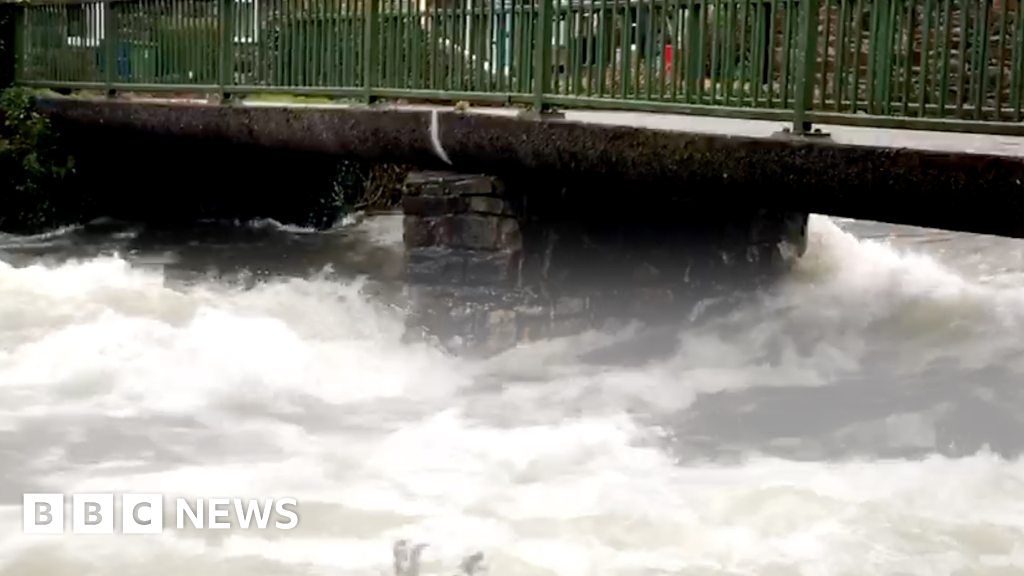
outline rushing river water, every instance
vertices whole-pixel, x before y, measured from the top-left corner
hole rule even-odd
[[[725,303],[701,302],[687,323],[667,329],[631,325],[527,345],[489,359],[458,358],[402,337],[400,220],[380,215],[317,234],[266,223],[197,225],[192,231],[160,231],[131,226],[69,229],[38,237],[0,237],[0,573],[11,576],[391,574],[394,541],[424,543],[421,574],[455,575],[464,556],[481,551],[490,575],[785,574],[1024,574],[1024,242],[814,217],[808,254],[779,284]],[[175,530],[173,512],[160,536],[22,535],[23,492],[158,492],[170,497],[295,497],[300,520],[296,530]]]

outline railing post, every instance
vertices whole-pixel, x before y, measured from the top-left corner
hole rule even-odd
[[[218,84],[220,89],[221,101],[225,102],[230,96],[229,88],[233,83],[233,27],[232,10],[233,0],[219,0],[218,12],[220,33],[219,42],[218,75]]]
[[[112,7],[112,0],[103,0],[103,18],[104,52],[105,71],[104,76],[107,96],[111,97],[115,95],[115,90],[113,86],[115,78],[115,72],[117,64],[116,59],[116,44],[117,42],[115,34],[116,29],[114,11]]]
[[[533,107],[536,113],[544,112],[544,96],[551,86],[552,18],[552,0],[537,0],[539,5],[534,43],[534,88]]]
[[[686,12],[684,29],[686,37],[686,43],[685,52],[686,64],[685,76],[687,84],[686,89],[686,95],[692,95],[695,99],[698,92],[698,76],[703,82],[703,59],[698,57],[703,55],[699,28],[701,20],[700,12],[704,7],[699,3],[690,3]]]
[[[376,83],[376,72],[378,68],[378,52],[377,48],[378,40],[377,36],[378,30],[377,22],[378,14],[378,0],[363,0],[363,15],[364,19],[363,40],[363,68],[364,98],[367,104],[374,103],[373,89]]]
[[[800,34],[797,48],[796,89],[794,103],[793,134],[804,134],[810,131],[810,123],[806,121],[806,113],[813,106],[814,83],[814,74],[817,63],[817,45],[818,13],[819,0],[800,0],[801,5],[800,20]]]

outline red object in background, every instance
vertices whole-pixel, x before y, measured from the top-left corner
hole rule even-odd
[[[671,74],[673,63],[673,46],[670,44],[664,44],[664,51],[663,58],[665,73],[666,75]]]

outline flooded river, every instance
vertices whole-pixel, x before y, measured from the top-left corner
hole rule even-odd
[[[274,222],[202,223],[189,230],[159,230],[113,222],[30,237],[0,236],[0,574],[12,576],[392,575],[394,542],[423,543],[419,573],[452,576],[468,556],[481,552],[487,574],[552,576],[690,574],[769,575],[1024,574],[1024,241],[812,217],[808,253],[788,277],[755,293],[698,302],[686,322],[667,328],[630,324],[529,344],[488,359],[465,359],[403,337],[401,221],[394,215],[350,220],[325,233],[280,226]],[[295,530],[177,530],[170,512],[161,535],[23,535],[23,493],[162,493],[169,503],[175,497],[296,498],[299,521]]]

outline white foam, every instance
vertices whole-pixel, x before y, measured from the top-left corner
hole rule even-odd
[[[154,491],[186,496],[294,496],[300,500],[300,527],[288,534],[230,531],[221,536],[171,530],[152,538],[66,536],[45,540],[0,530],[0,574],[385,574],[391,569],[391,543],[400,538],[427,543],[422,574],[452,575],[463,556],[481,549],[493,574],[785,573],[813,575],[991,573],[1024,569],[1024,462],[983,450],[964,457],[789,460],[747,449],[734,459],[720,461],[667,448],[689,444],[667,425],[690,419],[695,402],[722,393],[839,386],[843,376],[861,372],[882,335],[893,339],[892,374],[918,374],[929,356],[954,353],[967,365],[1000,362],[1016,350],[1023,304],[1020,285],[990,285],[959,275],[930,257],[898,250],[883,241],[860,241],[825,219],[813,220],[810,251],[792,278],[733,310],[707,313],[678,333],[676,351],[634,367],[583,363],[579,356],[637,338],[639,326],[532,344],[485,361],[461,360],[426,346],[402,341],[403,317],[363,296],[360,279],[313,278],[270,281],[248,290],[211,283],[171,287],[157,271],[134,269],[119,256],[17,268],[0,263],[0,429],[15,440],[8,458],[18,473],[0,476],[5,493],[28,488],[61,491]],[[878,442],[924,450],[935,444],[938,413],[895,408],[876,423],[857,422],[836,432],[841,439],[880,429]],[[16,527],[21,508],[9,501],[0,508],[0,524]]]

